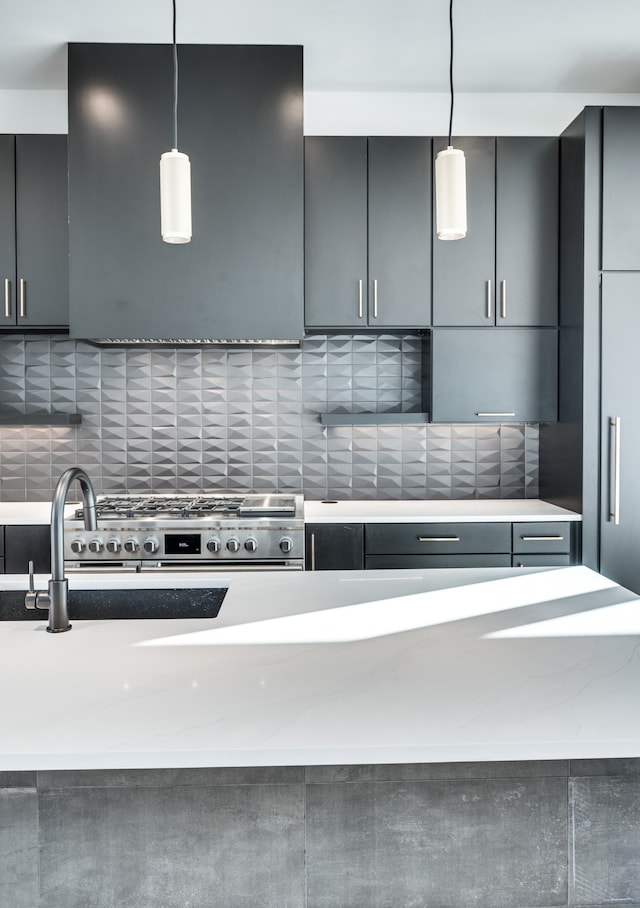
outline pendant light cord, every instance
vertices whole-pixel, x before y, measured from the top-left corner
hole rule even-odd
[[[454,45],[453,22],[453,0],[450,0],[449,14],[450,34],[450,62],[449,71],[450,93],[450,111],[448,137],[448,146],[451,146],[452,142],[452,128],[454,104],[453,66]]]
[[[178,120],[178,61],[176,35],[176,0],[173,0],[173,89],[174,93],[173,102],[173,133],[174,139],[173,146],[176,150],[178,147],[178,128],[177,124]]]

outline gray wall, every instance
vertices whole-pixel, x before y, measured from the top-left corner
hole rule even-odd
[[[367,498],[517,498],[538,496],[538,426],[402,426],[322,427],[318,415],[321,411],[421,411],[421,339],[418,335],[318,336],[304,340],[301,348],[102,348],[60,336],[0,336],[0,405],[21,412],[37,410],[79,411],[84,419],[81,427],[0,427],[0,500],[49,500],[56,479],[65,468],[76,463],[86,468],[99,492],[183,492],[207,490],[302,491],[310,498],[349,496]]]
[[[155,770],[0,773],[0,905],[15,908],[218,908],[529,908],[638,906],[640,897],[640,760],[580,760],[569,761],[227,769]]]

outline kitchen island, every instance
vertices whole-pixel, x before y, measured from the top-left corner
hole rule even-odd
[[[624,758],[640,756],[640,613],[638,597],[585,567],[551,569],[490,569],[300,573],[270,572],[182,575],[71,575],[70,587],[228,587],[217,619],[75,621],[71,633],[45,634],[46,619],[0,622],[0,673],[3,691],[16,691],[15,697],[4,697],[0,733],[0,770],[261,766]],[[25,576],[0,577],[1,589],[27,589]]]

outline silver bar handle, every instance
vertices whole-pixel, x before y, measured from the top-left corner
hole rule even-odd
[[[374,291],[373,310],[373,314],[374,318],[378,318],[378,280],[374,278],[373,287]]]
[[[516,416],[515,412],[475,412],[474,416],[475,415],[479,417],[514,417]]]
[[[417,539],[421,542],[459,542],[461,537],[457,536],[418,536]]]
[[[24,318],[26,317],[26,281],[24,278],[20,278],[19,285],[19,317]]]
[[[316,556],[315,537],[315,533],[310,533],[310,539],[311,559],[310,557],[311,565],[311,571],[316,571]]]
[[[358,282],[359,287],[358,296],[358,317],[362,319],[363,317],[363,281],[361,278]]]
[[[4,313],[6,318],[11,318],[11,281],[9,278],[5,278],[4,285]]]
[[[521,535],[520,538],[524,541],[563,541],[564,537],[561,535]]]
[[[507,307],[506,284],[506,280],[501,280],[501,318],[506,319],[507,315]]]
[[[489,320],[493,317],[492,310],[492,282],[489,278],[486,283],[486,316]]]
[[[614,525],[619,525],[620,521],[620,438],[621,420],[619,416],[610,419],[609,424],[611,429],[613,429],[613,448],[612,453],[613,475],[613,486],[610,490],[610,508],[609,519],[613,521]]]

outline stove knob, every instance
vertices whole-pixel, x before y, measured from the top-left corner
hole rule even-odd
[[[121,548],[121,542],[119,538],[114,537],[107,541],[106,546],[107,551],[114,554],[119,552]]]
[[[71,551],[77,554],[83,552],[86,546],[85,540],[81,538],[77,538],[72,540],[70,544]]]
[[[104,547],[103,539],[96,537],[89,541],[88,547],[91,552],[96,553],[103,551]]]
[[[231,552],[238,552],[240,547],[240,541],[235,537],[231,537],[227,542],[227,549]]]
[[[150,537],[144,541],[143,546],[145,552],[149,554],[155,554],[159,549],[159,543],[157,539],[158,538]]]
[[[253,536],[246,539],[244,544],[244,548],[249,552],[255,552],[258,546],[257,540]]]
[[[131,537],[126,540],[124,544],[124,549],[129,553],[134,553],[138,550],[139,546],[138,542],[135,538]]]
[[[287,537],[282,537],[279,543],[279,546],[282,552],[287,553],[291,552],[293,544],[291,538]]]
[[[207,544],[207,548],[211,553],[216,553],[220,550],[221,546],[220,539],[213,537],[208,540]]]

